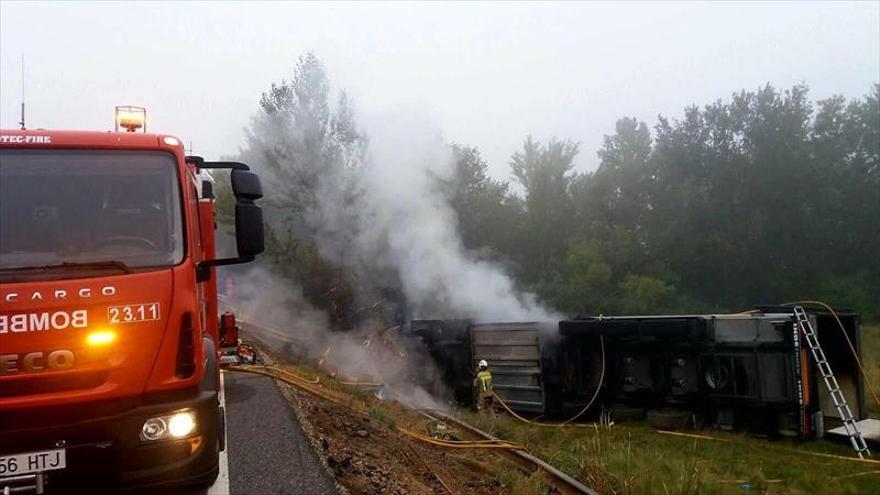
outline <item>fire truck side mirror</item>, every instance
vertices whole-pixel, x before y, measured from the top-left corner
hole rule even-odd
[[[233,193],[237,200],[253,201],[263,197],[261,182],[258,176],[254,173],[249,171],[238,169],[234,169],[231,173],[231,178]]]
[[[252,203],[248,204],[238,203],[235,206],[235,232],[238,255],[243,258],[253,257],[264,251],[264,243],[263,220],[262,211],[260,207]]]
[[[262,187],[258,176],[252,172],[241,170],[233,170],[231,174],[232,188],[236,199],[235,212],[235,232],[238,255],[242,258],[251,258],[264,251],[264,238],[262,209],[253,201],[262,197]]]
[[[228,161],[206,161],[202,158],[197,156],[186,156],[186,163],[195,166],[197,170],[206,169],[231,169],[230,174],[233,192],[236,201],[235,208],[235,232],[238,256],[234,258],[226,258],[202,261],[197,265],[196,273],[198,282],[210,279],[210,267],[247,263],[254,260],[255,256],[264,251],[264,239],[262,209],[253,202],[263,197],[261,183],[259,177],[250,171],[249,167],[243,163]]]

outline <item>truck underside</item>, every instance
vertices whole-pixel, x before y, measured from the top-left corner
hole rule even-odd
[[[476,362],[482,359],[489,361],[497,395],[515,411],[560,419],[572,417],[593,401],[583,418],[622,420],[648,416],[649,421],[659,418],[658,426],[707,425],[771,436],[822,437],[827,430],[841,425],[840,413],[826,390],[815,363],[794,324],[790,307],[763,307],[745,315],[713,315],[587,317],[544,323],[476,323],[465,320],[413,320],[408,331],[419,340],[418,349],[429,354],[442,371],[443,379],[459,404],[473,404],[472,380]],[[859,353],[859,315],[839,312],[845,335],[830,312],[809,312],[820,343],[855,419],[866,418],[864,385],[849,343]]]

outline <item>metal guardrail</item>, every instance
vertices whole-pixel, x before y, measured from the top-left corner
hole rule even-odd
[[[542,460],[530,454],[524,450],[498,450],[500,454],[504,455],[520,466],[529,471],[539,469],[546,474],[545,479],[550,485],[563,495],[576,494],[599,495],[598,493],[575,479]],[[499,439],[459,419],[438,411],[430,411],[434,414],[445,420],[453,423],[484,439],[498,441]]]

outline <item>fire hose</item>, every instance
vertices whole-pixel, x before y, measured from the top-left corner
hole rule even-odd
[[[871,381],[869,375],[866,371],[852,342],[846,330],[837,313],[831,306],[824,302],[820,301],[795,301],[782,304],[785,306],[798,305],[818,305],[823,307],[829,311],[837,323],[845,339],[865,382],[866,386],[871,394],[877,406],[880,407],[880,397],[874,385]]]
[[[584,407],[576,414],[570,418],[560,423],[544,423],[530,420],[521,416],[512,410],[498,395],[493,393],[493,398],[513,417],[520,421],[534,426],[543,427],[589,427],[592,425],[576,424],[570,424],[581,416],[592,406],[596,399],[604,382],[604,378],[606,369],[606,362],[604,342],[604,336],[600,334],[601,366],[601,370],[599,379],[594,394]]]
[[[536,468],[544,472],[549,485],[564,495],[573,494],[597,495],[594,491],[538,458],[529,454],[526,448],[522,445],[496,438],[468,424],[444,414],[437,413],[468,431],[484,438],[483,440],[448,440],[435,438],[399,426],[395,427],[396,431],[413,439],[432,445],[456,449],[484,449],[493,450],[516,462],[523,469],[523,462],[530,467],[524,469],[528,472]],[[237,365],[226,368],[225,371],[258,374],[279,380],[300,390],[345,407],[361,415],[366,415],[364,408],[355,403],[350,395],[322,388],[319,384],[317,378],[308,379],[276,366]],[[426,468],[448,493],[455,494],[430,466],[423,462]],[[417,408],[403,404],[407,407],[435,420],[432,416]],[[604,375],[604,346],[603,348],[603,377]],[[589,403],[579,415],[589,407]]]
[[[310,381],[277,367],[265,367],[243,366],[239,365],[226,368],[227,371],[262,375],[279,380],[298,389],[339,405],[345,406],[360,414],[364,414],[363,410],[351,403],[351,397],[346,395],[321,388],[317,386],[317,381]],[[412,438],[435,445],[450,448],[462,448],[501,449],[524,450],[523,446],[508,441],[500,440],[456,441],[438,439],[412,431],[403,427],[397,426],[398,431]]]
[[[878,407],[880,407],[880,395],[871,380],[869,375],[866,371],[855,347],[837,313],[830,305],[821,301],[793,301],[783,304],[784,306],[797,305],[817,305],[823,307],[831,313],[842,333],[864,380],[867,388]],[[587,425],[568,425],[584,414],[590,408],[597,397],[603,382],[606,368],[604,342],[604,338],[600,334],[600,343],[602,359],[602,367],[599,382],[593,396],[583,409],[571,418],[560,423],[541,423],[524,418],[513,411],[496,393],[492,395],[510,415],[523,422],[534,426],[545,427],[584,426]],[[759,310],[749,310],[738,314],[750,314]]]

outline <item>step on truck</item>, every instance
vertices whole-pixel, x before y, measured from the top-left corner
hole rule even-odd
[[[134,130],[145,129],[142,108],[117,108],[117,132],[0,130],[0,493],[86,493],[136,487],[211,485],[219,473],[218,455],[224,448],[225,416],[219,402],[219,317],[216,281],[217,266],[248,262],[263,250],[262,210],[254,202],[262,196],[259,178],[246,165],[233,162],[210,162],[186,154],[179,138]],[[235,201],[236,257],[216,258],[213,177],[206,169],[229,169]]]

